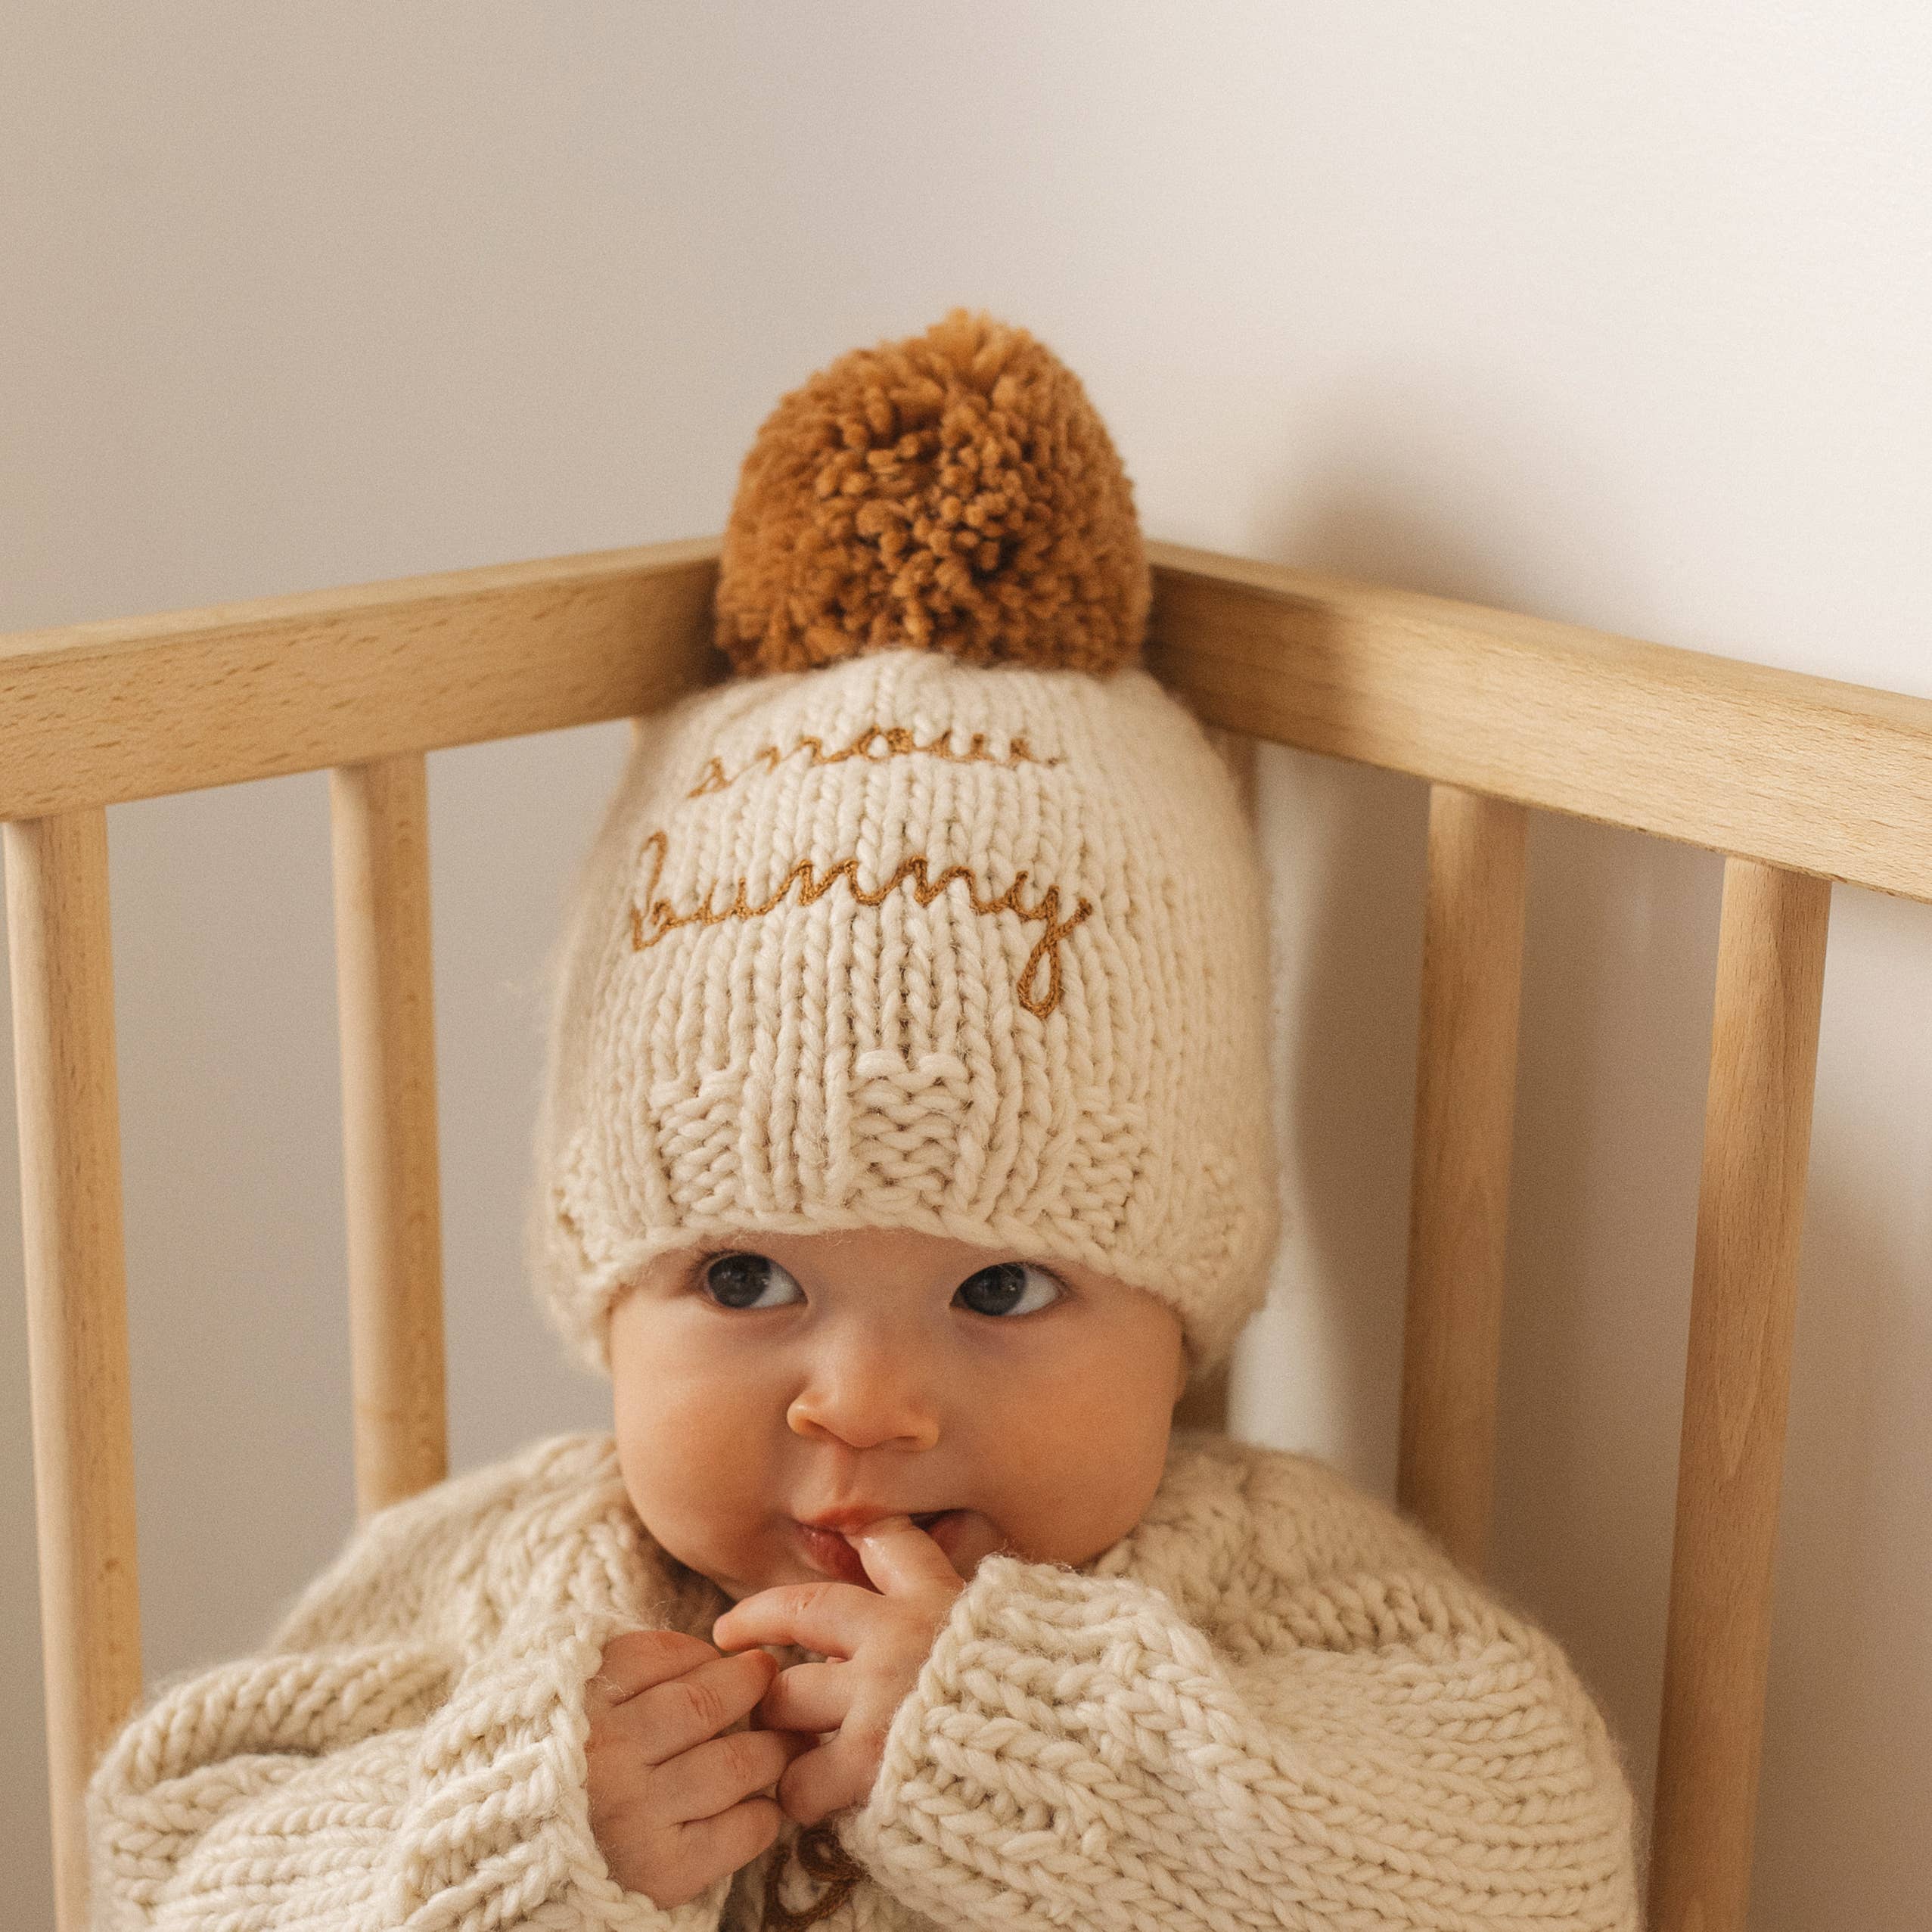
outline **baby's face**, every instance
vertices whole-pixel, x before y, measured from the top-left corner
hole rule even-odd
[[[903,1231],[870,1229],[713,1241],[659,1256],[616,1305],[610,1330],[616,1433],[622,1473],[637,1514],[663,1549],[738,1599],[775,1584],[863,1575],[842,1536],[805,1527],[814,1518],[956,1511],[932,1531],[963,1576],[996,1548],[1037,1561],[1078,1564],[1107,1549],[1139,1521],[1160,1483],[1185,1365],[1179,1319],[1151,1295],[1090,1271]]]

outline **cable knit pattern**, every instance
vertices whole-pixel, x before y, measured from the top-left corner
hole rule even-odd
[[[830,1822],[867,1875],[826,1899],[823,1855],[797,1860],[798,1832],[675,1912],[617,1887],[587,1827],[583,1688],[611,1633],[648,1623],[705,1636],[728,1599],[657,1550],[629,1507],[608,1435],[559,1437],[382,1513],[306,1592],[260,1654],[161,1686],[110,1747],[89,1791],[98,1924],[109,1932],[247,1932],[325,1926],[334,1932],[488,1932],[523,1927],[617,1932],[746,1932],[792,1913],[831,1932],[977,1932],[977,1928],[1350,1928],[1350,1932],[1635,1932],[1632,1803],[1611,1738],[1556,1645],[1463,1577],[1421,1533],[1318,1463],[1212,1435],[1180,1433],[1148,1513],[1131,1534],[1079,1569],[989,1558],[961,1596],[890,1730],[883,1768],[868,1802]]]
[[[584,1687],[612,1633],[641,1623],[688,1623],[718,1595],[703,1579],[676,1583],[629,1511],[607,1437],[542,1443],[510,1462],[449,1482],[377,1516],[298,1601],[261,1654],[159,1687],[104,1756],[88,1792],[95,1924],[100,1932],[478,1932],[511,1926],[595,1932],[710,1932],[719,1922],[726,1881],[673,1912],[621,1889],[610,1876],[589,1828],[586,1789]]]

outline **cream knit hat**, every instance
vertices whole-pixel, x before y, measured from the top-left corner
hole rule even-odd
[[[921,338],[846,356],[781,402],[747,459],[722,552],[719,641],[744,676],[687,696],[645,722],[582,871],[557,955],[530,1246],[539,1297],[585,1360],[606,1369],[607,1314],[625,1282],[660,1250],[712,1240],[865,1225],[922,1229],[1036,1261],[1073,1260],[1147,1290],[1177,1312],[1195,1376],[1216,1367],[1262,1297],[1278,1219],[1269,1092],[1268,990],[1261,868],[1232,776],[1194,717],[1135,661],[1148,606],[1148,573],[1119,458],[1074,377],[1025,334],[958,312]]]

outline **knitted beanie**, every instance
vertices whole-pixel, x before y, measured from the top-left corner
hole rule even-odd
[[[1268,990],[1262,868],[1233,778],[1197,722],[1138,661],[1151,587],[1128,480],[1104,426],[1073,374],[1027,334],[958,310],[921,337],[846,355],[780,401],[747,456],[722,545],[716,634],[732,673],[645,719],[578,883],[557,953],[529,1244],[539,1298],[585,1361],[607,1371],[607,1316],[626,1282],[665,1248],[866,1225],[924,1230],[1044,1264],[1070,1260],[1146,1290],[1176,1311],[1194,1378],[1216,1368],[1262,1298],[1278,1220],[1269,1082]]]

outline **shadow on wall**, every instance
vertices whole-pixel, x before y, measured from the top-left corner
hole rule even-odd
[[[1538,814],[1531,819],[1524,996],[1499,1406],[1496,1511],[1490,1571],[1499,1586],[1561,1635],[1579,1672],[1608,1710],[1646,1812],[1654,1777],[1722,872],[1716,855],[1582,821]]]
[[[1319,1453],[1373,1492],[1393,1496],[1399,1384],[1427,792],[1418,781],[1283,747],[1264,744],[1258,758],[1258,806],[1269,877],[1275,1035],[1274,1095],[1284,1222],[1270,1300],[1250,1323],[1230,1382],[1231,1424],[1250,1439]]]

